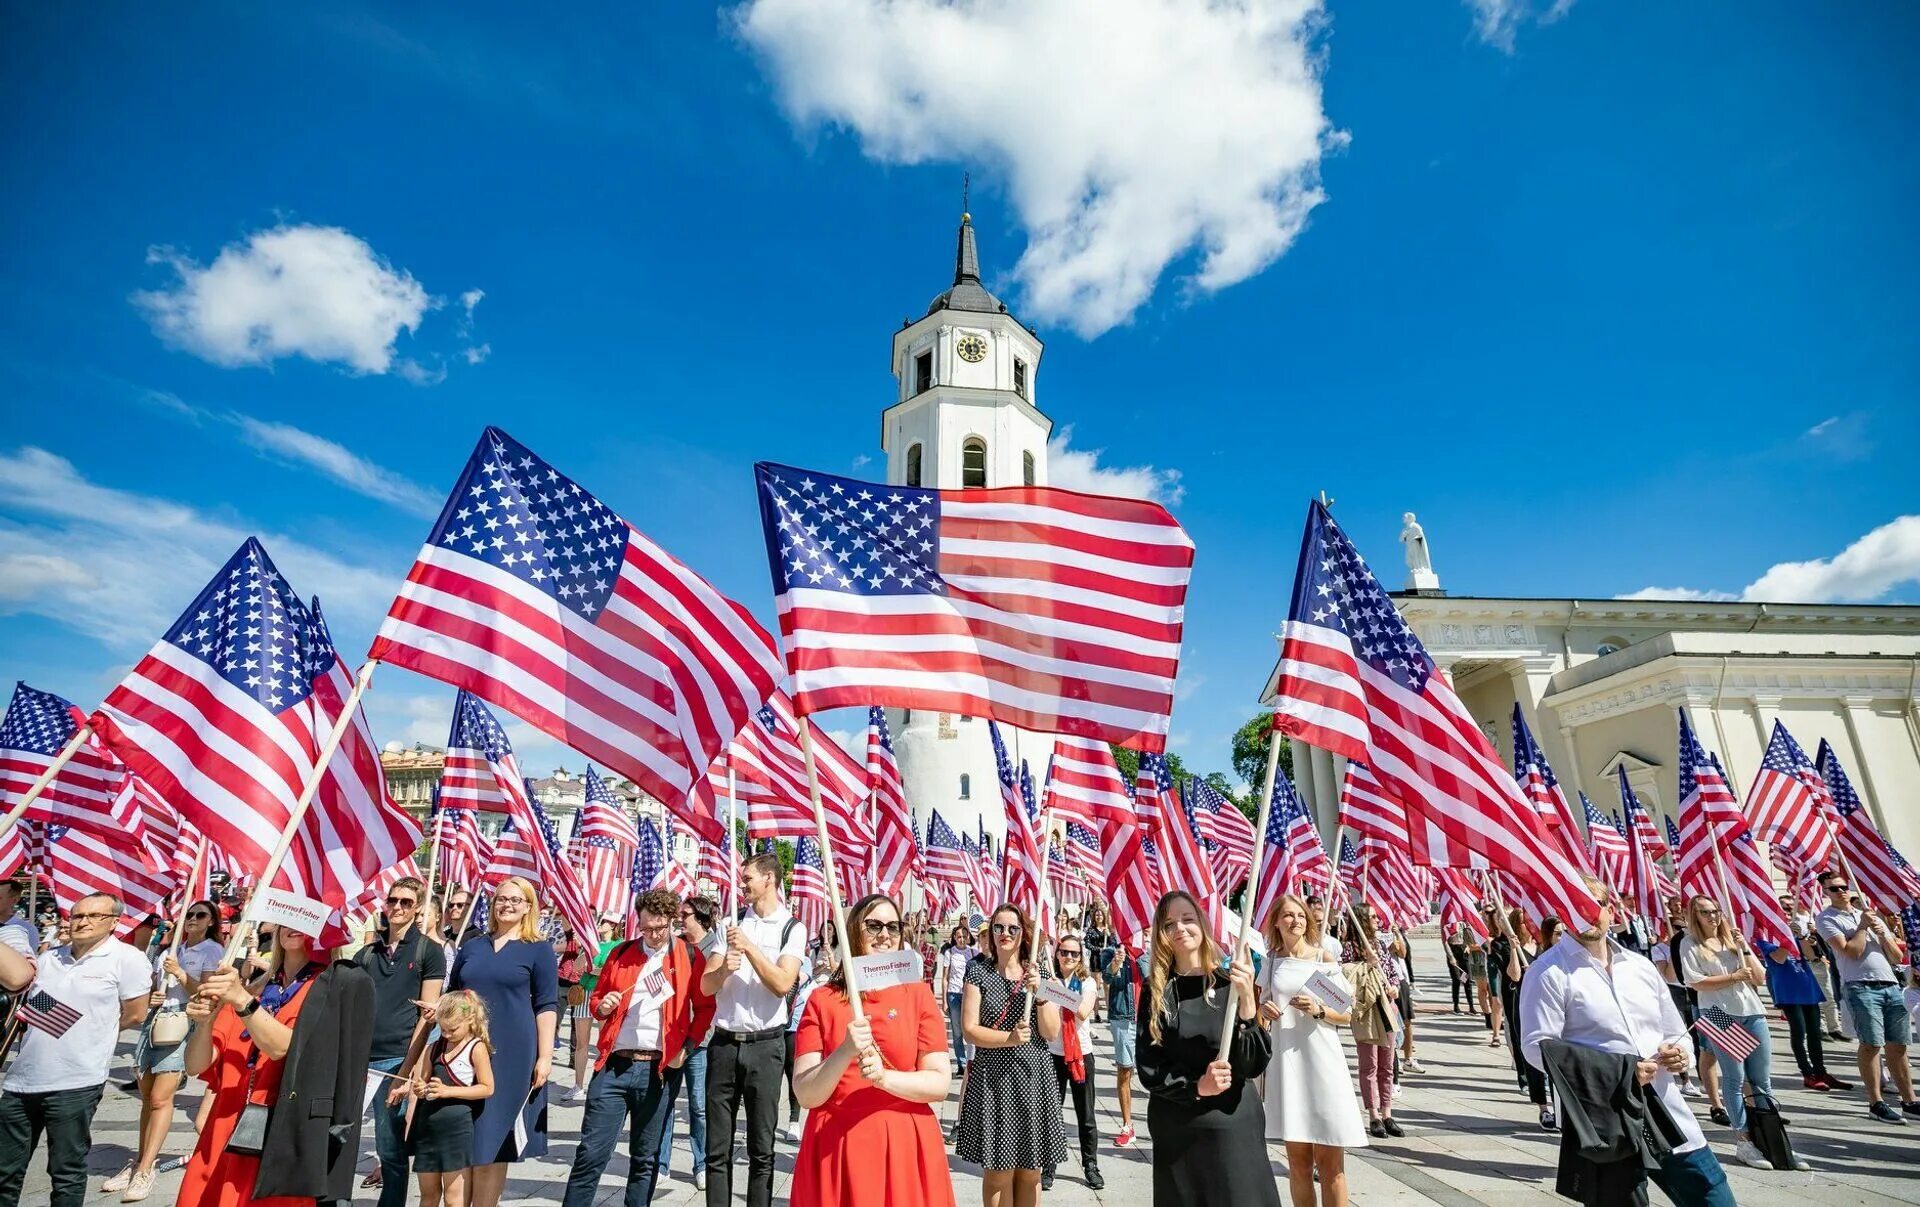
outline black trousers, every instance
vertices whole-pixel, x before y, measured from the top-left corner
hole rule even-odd
[[[1096,1163],[1099,1137],[1095,1081],[1096,1066],[1094,1056],[1089,1052],[1083,1056],[1085,1076],[1080,1082],[1073,1082],[1064,1057],[1055,1054],[1052,1058],[1063,1102],[1070,1094],[1077,1119],[1083,1165]]]
[[[1465,971],[1466,951],[1465,947],[1449,947],[1453,958],[1448,962],[1448,971],[1453,1011],[1457,1013],[1461,1010],[1463,996],[1469,1011],[1473,1008],[1475,1003],[1473,986]]]
[[[1803,1077],[1827,1075],[1824,1060],[1824,1038],[1819,1004],[1804,1005],[1786,1005],[1781,1007],[1790,1029],[1790,1040],[1794,1056]]]
[[[86,1162],[91,1146],[91,1121],[102,1096],[104,1084],[77,1089],[39,1093],[0,1093],[0,1207],[17,1207],[31,1156],[44,1134],[47,1144],[47,1167],[51,1184],[49,1207],[82,1207],[89,1186]]]
[[[708,1051],[707,1100],[706,1204],[710,1207],[729,1207],[732,1198],[731,1175],[735,1129],[740,1110],[744,1105],[748,1164],[746,1207],[772,1207],[776,1134],[783,1079],[787,1074],[787,1047],[782,1034],[738,1043],[726,1032],[716,1030]]]

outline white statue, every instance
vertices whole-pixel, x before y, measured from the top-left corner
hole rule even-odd
[[[1438,590],[1439,580],[1433,569],[1428,543],[1423,529],[1416,520],[1415,513],[1407,512],[1403,514],[1403,529],[1398,540],[1405,546],[1405,559],[1409,571],[1408,588],[1415,590]]]

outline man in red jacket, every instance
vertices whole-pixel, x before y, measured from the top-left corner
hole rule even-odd
[[[655,890],[642,894],[636,902],[641,937],[616,945],[608,955],[587,1006],[600,1023],[594,1076],[588,1088],[580,1137],[563,1202],[566,1207],[590,1207],[621,1131],[631,1126],[630,1165],[625,1195],[625,1207],[648,1207],[657,1181],[660,1142],[688,1057],[712,1021],[715,999],[700,988],[705,961],[686,939],[674,939],[672,929],[681,901],[671,891]]]

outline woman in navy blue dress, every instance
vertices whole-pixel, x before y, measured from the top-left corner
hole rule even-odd
[[[473,1123],[474,1166],[469,1175],[470,1207],[496,1207],[503,1191],[508,1163],[544,1155],[547,1147],[545,1086],[548,1078],[559,1003],[555,952],[538,932],[539,903],[536,889],[524,879],[510,876],[497,886],[492,900],[489,933],[466,941],[459,950],[447,981],[449,990],[472,990],[486,1002],[491,1021],[495,1091]],[[525,1144],[516,1143],[515,1123],[524,1119]]]

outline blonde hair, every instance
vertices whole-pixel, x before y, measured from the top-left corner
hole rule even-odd
[[[1687,933],[1695,942],[1703,944],[1711,940],[1717,940],[1724,949],[1737,950],[1738,946],[1728,913],[1712,898],[1703,894],[1697,894],[1687,900],[1685,919]],[[1715,930],[1710,934],[1698,920],[1697,907],[1703,901],[1714,906],[1719,911]]]
[[[1261,931],[1271,955],[1284,955],[1289,947],[1281,926],[1280,912],[1289,904],[1296,907],[1305,920],[1303,943],[1310,947],[1318,947],[1321,941],[1321,926],[1314,920],[1303,899],[1294,894],[1287,893],[1281,895],[1270,910]]]
[[[523,877],[512,876],[504,878],[495,888],[493,897],[489,904],[489,933],[497,920],[497,904],[500,893],[510,887],[518,889],[525,897],[528,903],[528,910],[521,920],[515,938],[525,941],[535,942],[541,939],[538,922],[541,908],[538,891],[532,883]]]
[[[454,1016],[467,1020],[470,1035],[477,1038],[489,1052],[493,1051],[490,1036],[488,1010],[484,1000],[472,990],[455,990],[443,994],[436,1003],[436,1017],[443,1023]]]
[[[1154,1005],[1148,1020],[1148,1030],[1154,1043],[1162,1041],[1163,1019],[1171,1020],[1176,1005],[1166,993],[1167,982],[1171,979],[1174,957],[1171,945],[1164,941],[1162,928],[1173,902],[1184,901],[1193,908],[1201,934],[1199,955],[1204,974],[1210,977],[1219,964],[1219,953],[1207,928],[1205,914],[1194,897],[1184,891],[1177,890],[1164,895],[1156,907],[1152,922],[1151,937],[1151,958],[1149,972],[1149,999]],[[1211,1001],[1212,984],[1210,979],[1205,991]]]

